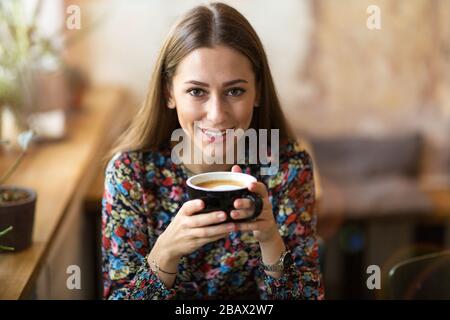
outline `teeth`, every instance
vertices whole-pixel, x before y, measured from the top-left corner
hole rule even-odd
[[[224,132],[209,131],[208,134],[217,136],[221,136],[223,133]]]
[[[207,135],[216,136],[221,136],[227,132],[225,131],[218,131],[208,130],[204,130],[204,131]]]

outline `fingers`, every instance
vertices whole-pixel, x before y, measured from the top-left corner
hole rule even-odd
[[[183,215],[190,216],[200,211],[204,208],[204,204],[203,200],[199,199],[193,199],[195,200],[191,200],[184,203],[180,209],[179,212],[183,214]]]
[[[252,200],[245,198],[237,198],[233,203],[234,207],[237,209],[249,209],[253,208],[254,204]]]
[[[239,210],[232,210],[230,214],[232,219],[238,220],[243,219],[247,219],[253,216],[254,214],[254,209],[243,209]]]
[[[249,191],[256,193],[262,197],[263,199],[268,197],[268,194],[266,186],[261,182],[252,182],[248,187]]]
[[[215,211],[213,212],[195,215],[191,216],[187,218],[187,223],[189,227],[193,228],[211,225],[212,224],[220,223],[226,220],[227,216],[225,212],[223,211]]]
[[[194,237],[201,238],[215,237],[221,234],[228,233],[235,231],[236,225],[236,224],[231,222],[231,223],[222,224],[213,226],[206,227],[194,228],[190,229],[190,235]]]
[[[253,182],[248,185],[248,190],[257,194],[261,197],[263,205],[263,208],[271,208],[271,203],[268,196],[268,192],[266,186],[261,182]]]
[[[231,170],[233,172],[242,173],[242,171],[240,167],[241,166],[235,165],[234,165]]]
[[[240,198],[235,200],[233,204],[235,209],[238,209],[236,210],[232,210],[231,213],[231,217],[234,219],[245,219],[253,216],[254,212],[254,204],[252,200],[245,198]]]

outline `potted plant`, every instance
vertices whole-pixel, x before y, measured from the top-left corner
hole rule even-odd
[[[0,178],[0,251],[19,251],[28,248],[32,242],[32,234],[34,222],[36,198],[36,192],[32,189],[15,186],[3,185],[19,166],[26,154],[29,145],[34,135],[34,131],[27,131],[19,135],[18,142],[22,150],[12,165]]]
[[[42,20],[42,14],[43,0],[37,0],[33,6],[23,0],[1,0],[0,6],[0,140],[12,139],[18,133],[32,128],[39,135],[39,139],[45,140],[48,128],[55,125],[55,118],[47,119],[46,114],[57,113],[61,115],[57,119],[56,128],[61,127],[56,138],[62,138],[64,133],[66,110],[80,101],[79,96],[85,88],[86,82],[82,74],[75,69],[66,64],[63,58],[63,50],[80,38],[86,31],[80,32],[70,37],[65,35],[63,26],[50,35],[43,33],[42,26],[37,22]],[[9,114],[3,120],[8,122],[8,127],[14,130],[1,130],[3,113]],[[26,6],[32,9],[31,15],[27,15]]]
[[[36,20],[41,7],[40,2],[36,7],[29,24],[25,17],[25,13],[23,5],[20,1],[2,1],[0,4],[0,36],[2,40],[0,44],[0,110],[2,115],[4,109],[7,109],[13,114],[16,126],[20,132],[28,129],[27,116],[35,110],[37,93],[34,83],[35,74],[38,67],[43,58],[49,56],[55,56],[53,48],[48,40],[43,38],[37,33]],[[4,139],[12,138],[12,133],[10,137],[0,137]]]

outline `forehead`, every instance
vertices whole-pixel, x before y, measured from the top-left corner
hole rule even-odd
[[[211,83],[217,82],[219,83],[240,78],[248,80],[249,82],[254,80],[254,74],[250,60],[246,56],[231,48],[223,46],[218,46],[211,48],[204,47],[196,49],[186,56],[180,63],[177,68],[174,80],[196,80]]]

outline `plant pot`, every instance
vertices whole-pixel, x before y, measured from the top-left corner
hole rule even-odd
[[[0,238],[0,245],[4,246],[13,247],[15,252],[23,250],[27,248],[31,245],[35,214],[36,192],[30,189],[26,188],[10,186],[0,186],[0,194],[7,190],[17,192],[22,192],[26,194],[25,198],[20,200],[0,203],[0,231],[12,226],[14,228],[5,235]]]

